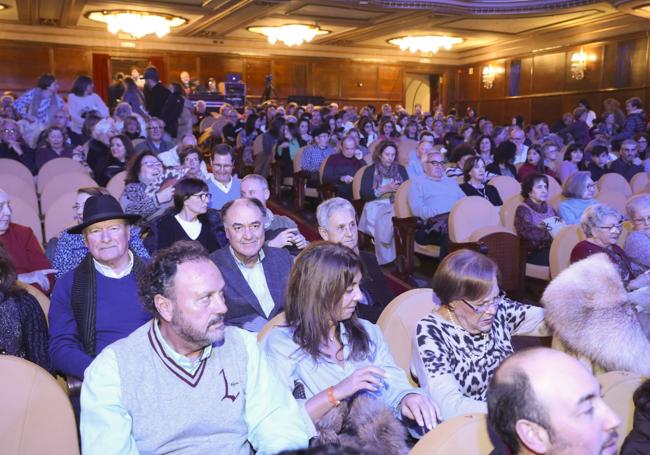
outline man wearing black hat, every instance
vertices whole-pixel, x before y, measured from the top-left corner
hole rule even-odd
[[[141,305],[138,297],[137,278],[145,268],[142,260],[128,249],[130,232],[129,224],[138,220],[140,216],[124,213],[118,201],[108,195],[90,197],[85,203],[82,223],[67,230],[72,234],[82,233],[84,241],[90,252],[77,268],[63,275],[56,283],[52,296],[49,317],[50,354],[53,369],[62,373],[83,379],[84,371],[103,348],[117,340],[125,337],[152,317]]]
[[[144,91],[146,108],[150,116],[154,117],[161,118],[162,110],[165,103],[168,97],[171,93],[160,81],[158,69],[154,66],[150,66],[145,69],[144,75],[145,83],[145,87]]]
[[[335,152],[333,148],[329,146],[329,142],[330,136],[328,130],[324,127],[319,127],[312,131],[315,144],[312,145],[305,148],[302,155],[301,166],[301,170],[309,172],[309,175],[307,184],[311,187],[316,187],[319,183],[319,170],[322,162]]]

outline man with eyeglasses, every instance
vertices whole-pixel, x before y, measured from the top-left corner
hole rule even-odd
[[[34,175],[36,174],[35,159],[35,153],[22,139],[19,127],[16,121],[9,119],[4,119],[0,124],[0,159],[4,158],[14,160],[20,162],[28,168]]]
[[[631,180],[633,176],[644,171],[643,163],[638,156],[638,143],[632,139],[627,139],[622,142],[620,148],[620,157],[610,164],[610,170],[623,176],[629,181]]]
[[[228,202],[239,198],[241,193],[241,184],[237,174],[233,175],[233,164],[232,147],[226,144],[219,144],[214,147],[212,158],[212,173],[207,180],[209,191],[212,196],[209,207],[215,209],[219,210]]]
[[[645,270],[650,270],[650,194],[645,193],[635,196],[628,200],[626,207],[627,216],[632,221],[633,227],[633,231],[627,236],[624,249],[630,259],[638,266]]]
[[[128,335],[151,318],[140,303],[137,286],[137,277],[143,273],[144,264],[137,254],[133,254],[128,247],[130,235],[129,225],[140,219],[139,215],[124,213],[118,201],[110,195],[89,197],[84,206],[83,222],[67,230],[72,234],[82,233],[89,253],[77,267],[61,277],[55,285],[49,310],[50,356],[53,369],[67,375],[83,380],[85,370],[96,356],[108,345]]]
[[[9,255],[18,275],[18,280],[31,284],[48,294],[54,282],[53,270],[32,230],[28,226],[12,223],[11,197],[0,188],[0,241]]]
[[[147,122],[147,136],[146,140],[135,147],[136,155],[146,150],[150,150],[158,155],[171,149],[174,147],[174,143],[165,140],[164,135],[165,122],[159,118],[153,117]]]
[[[516,147],[515,157],[513,165],[527,162],[527,157],[528,147],[525,143],[525,133],[521,128],[517,127],[512,127],[510,130],[510,140]]]
[[[408,194],[409,205],[414,215],[424,220],[424,225],[417,230],[415,237],[417,243],[425,245],[433,244],[441,246],[441,257],[446,254],[446,246],[448,242],[448,235],[447,222],[450,211],[454,203],[465,196],[456,179],[447,177],[445,171],[445,161],[440,151],[433,150],[422,155],[424,174],[412,179]]]

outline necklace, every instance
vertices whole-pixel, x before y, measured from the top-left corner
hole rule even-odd
[[[471,335],[475,335],[465,329],[464,328],[459,322],[455,316],[454,312],[451,311],[447,305],[446,310],[453,325],[466,331]],[[481,338],[485,339],[489,337],[489,332],[480,332]]]
[[[484,184],[482,188],[479,188],[479,186],[474,184],[471,184],[476,190],[480,196],[486,199],[488,199],[488,197],[486,193],[486,188]]]

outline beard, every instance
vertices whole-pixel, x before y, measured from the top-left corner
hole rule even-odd
[[[206,326],[205,330],[201,330],[193,326],[184,318],[183,313],[179,311],[175,311],[172,317],[170,324],[176,333],[186,342],[201,348],[217,343],[221,343],[224,338],[224,329],[218,330],[210,330],[215,326],[223,324],[225,315],[221,314],[210,320]]]

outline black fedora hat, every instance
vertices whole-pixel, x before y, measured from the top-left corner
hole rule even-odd
[[[140,219],[140,215],[132,214],[125,214],[119,203],[113,196],[107,195],[101,195],[99,196],[92,196],[86,200],[83,212],[83,222],[68,229],[67,232],[71,234],[76,234],[80,233],[87,227],[93,224],[108,220],[117,219],[122,219],[126,220],[130,223],[134,223]]]

